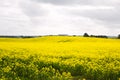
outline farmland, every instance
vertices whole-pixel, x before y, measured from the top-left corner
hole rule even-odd
[[[112,39],[92,38],[77,37],[67,36],[43,36],[45,37],[31,38],[0,38],[0,80],[119,80],[120,76],[120,40],[118,39]]]

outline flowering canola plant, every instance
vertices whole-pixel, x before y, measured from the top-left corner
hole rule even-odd
[[[45,37],[31,38],[0,38],[0,80],[119,80],[120,76],[120,40],[118,39],[113,39],[93,38],[76,37],[68,36],[43,36]]]

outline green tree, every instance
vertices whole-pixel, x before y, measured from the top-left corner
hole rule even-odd
[[[83,37],[84,36],[85,37],[89,37],[88,33],[84,33]]]
[[[120,33],[118,36],[118,39],[120,39]]]

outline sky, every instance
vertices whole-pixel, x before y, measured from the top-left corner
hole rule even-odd
[[[116,35],[120,34],[120,0],[0,0],[0,35],[55,35],[60,34],[79,35],[83,35],[85,32],[89,34],[100,35],[105,35],[118,36]]]

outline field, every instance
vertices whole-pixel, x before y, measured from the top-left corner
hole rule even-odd
[[[80,37],[64,36],[43,36],[45,37],[31,38],[23,38],[25,39],[19,38],[0,38],[0,80],[120,80],[120,41],[119,39],[115,39],[89,38]]]

